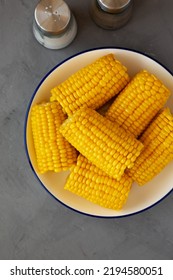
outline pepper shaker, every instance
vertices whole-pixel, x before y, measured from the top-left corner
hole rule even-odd
[[[90,9],[90,13],[92,18],[97,25],[105,29],[114,30],[119,28],[123,26],[127,23],[131,16],[132,12],[132,0],[92,0],[91,2]]]
[[[67,46],[72,42],[75,37],[77,33],[77,24],[74,16],[65,1],[61,0],[41,0],[35,8],[33,26],[33,32],[35,37],[37,41],[45,47],[51,49],[59,49],[63,48]]]

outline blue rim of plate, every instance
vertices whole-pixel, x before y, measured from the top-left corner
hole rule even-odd
[[[173,192],[173,188],[159,200],[151,205],[145,208],[135,212],[123,215],[109,216],[104,216],[91,214],[83,212],[72,207],[66,204],[60,200],[49,191],[40,179],[36,173],[32,164],[29,154],[27,144],[26,134],[27,128],[28,115],[34,98],[38,90],[47,77],[57,68],[61,65],[65,63],[67,61],[75,57],[88,52],[99,50],[110,49],[125,50],[140,54],[147,57],[152,60],[159,64],[161,66],[173,76],[173,72],[170,71],[166,66],[161,63],[156,59],[145,53],[134,49],[118,47],[106,46],[105,47],[101,47],[93,48],[82,51],[70,56],[59,63],[52,68],[42,79],[36,88],[31,98],[27,108],[25,117],[24,126],[24,146],[28,161],[33,172],[36,177],[41,184],[44,189],[57,201],[61,203],[64,206],[71,210],[80,214],[96,218],[112,219],[119,218],[123,218],[139,214],[152,208],[158,204],[171,194]]]

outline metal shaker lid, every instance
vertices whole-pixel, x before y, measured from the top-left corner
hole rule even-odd
[[[65,31],[69,23],[71,16],[71,12],[67,4],[62,0],[41,0],[38,4],[35,9],[35,13],[34,14],[36,23],[39,29],[46,35],[56,35],[60,34]]]
[[[119,13],[126,9],[130,3],[132,1],[130,0],[97,0],[98,3],[102,10],[103,10],[110,13]]]

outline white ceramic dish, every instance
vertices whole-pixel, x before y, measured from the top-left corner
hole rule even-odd
[[[173,113],[173,77],[169,70],[168,70],[158,62],[143,54],[132,50],[117,48],[100,48],[102,49],[97,49],[86,51],[69,58],[51,70],[42,80],[35,91],[32,97],[26,114],[25,131],[25,142],[26,152],[32,169],[39,180],[46,190],[60,202],[74,210],[78,211],[81,213],[99,217],[122,217],[138,213],[149,208],[159,202],[169,194],[170,194],[173,188],[173,161],[156,177],[150,182],[143,187],[140,187],[134,183],[127,202],[124,208],[120,211],[106,209],[91,203],[86,200],[75,195],[63,189],[67,177],[69,172],[63,172],[56,174],[51,172],[41,175],[37,171],[36,162],[31,132],[30,119],[30,109],[35,103],[39,103],[42,101],[49,100],[50,94],[50,89],[67,78],[70,75],[79,69],[101,56],[111,52],[115,54],[118,60],[120,60],[127,68],[130,75],[132,76],[142,69],[146,69],[154,74],[163,81],[166,86],[172,91],[172,94],[167,103],[167,104]]]

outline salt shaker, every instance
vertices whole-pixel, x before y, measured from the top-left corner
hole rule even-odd
[[[91,0],[90,11],[91,16],[95,23],[99,26],[105,29],[115,30],[123,26],[127,23],[131,16],[132,12],[132,0]]]
[[[74,16],[65,1],[61,0],[41,0],[35,8],[33,26],[33,32],[35,37],[40,44],[47,48],[52,49],[59,49],[63,48],[67,46],[72,42],[75,37],[77,33],[77,24]]]

